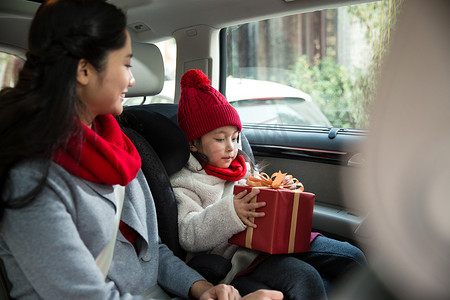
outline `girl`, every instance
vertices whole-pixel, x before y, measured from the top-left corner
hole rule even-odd
[[[219,92],[209,85],[209,79],[199,70],[190,70],[184,74],[181,80],[181,96],[178,109],[178,122],[190,142],[191,155],[185,167],[170,178],[177,199],[180,243],[189,253],[188,260],[201,252],[218,254],[232,260],[232,269],[223,281],[230,282],[244,294],[263,287],[280,290],[287,299],[325,299],[329,281],[338,277],[353,266],[366,264],[365,257],[359,249],[349,244],[330,239],[316,233],[311,233],[311,250],[307,253],[284,255],[266,255],[228,243],[228,239],[233,235],[244,230],[248,226],[257,227],[248,219],[264,217],[264,213],[252,210],[265,206],[264,202],[252,203],[248,202],[260,191],[244,192],[232,196],[233,186],[244,182],[252,168],[244,159],[239,149],[238,139],[242,127],[238,113]],[[244,270],[237,277],[233,275]]]
[[[239,298],[239,293],[232,287],[225,285],[214,287],[172,254],[166,246],[159,243],[155,210],[152,197],[140,168],[141,160],[133,144],[121,131],[114,117],[122,112],[121,102],[129,87],[135,85],[130,66],[132,53],[130,36],[126,30],[126,18],[122,11],[102,0],[51,0],[39,7],[30,29],[27,58],[16,87],[2,90],[0,94],[0,168],[1,200],[0,255],[12,285],[11,296],[17,299],[142,299],[140,294],[159,285],[172,294],[182,297],[232,299]],[[119,202],[114,196],[120,185],[125,187],[119,234],[113,240],[114,256],[105,276],[95,262],[113,235],[116,211]],[[280,298],[280,294],[263,291],[250,296],[272,296]]]

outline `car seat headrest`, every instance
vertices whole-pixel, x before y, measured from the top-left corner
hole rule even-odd
[[[132,72],[135,79],[135,85],[129,88],[127,95],[127,97],[134,97],[155,95],[161,92],[164,84],[164,65],[161,53],[158,47],[154,44],[132,43],[133,58],[132,59]]]
[[[131,128],[143,136],[153,148],[159,157],[165,168],[169,176],[183,168],[188,161],[190,153],[189,148],[189,144],[185,135],[181,128],[172,121],[163,115],[145,108],[149,106],[131,106],[125,108],[119,119],[122,126]]]

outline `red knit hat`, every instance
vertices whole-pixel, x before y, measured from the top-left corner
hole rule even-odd
[[[178,124],[186,135],[189,141],[196,139],[213,130],[225,126],[236,126],[240,133],[242,127],[240,118],[237,112],[228,102],[223,95],[210,85],[210,81],[204,73],[200,70],[190,70],[181,77],[181,95],[178,107]]]

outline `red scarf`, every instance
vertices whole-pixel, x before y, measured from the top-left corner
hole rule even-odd
[[[212,166],[208,164],[204,166],[205,171],[207,174],[215,176],[228,181],[237,181],[241,179],[246,175],[247,169],[245,161],[242,155],[237,155],[237,157],[233,160],[228,168],[224,169],[225,168],[219,168]]]
[[[83,133],[78,135],[73,134],[64,148],[58,148],[55,153],[53,160],[64,168],[69,172],[74,175],[93,182],[111,185],[119,184],[124,186],[134,179],[141,166],[141,160],[139,154],[134,146],[127,136],[122,132],[115,118],[111,115],[101,115],[96,118],[93,125],[95,131],[78,121],[82,127]]]

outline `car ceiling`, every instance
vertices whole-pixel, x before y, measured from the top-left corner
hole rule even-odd
[[[131,24],[138,22],[142,22],[150,28],[149,33],[137,35],[139,42],[144,42],[153,41],[171,36],[175,31],[197,25],[205,25],[219,29],[227,26],[239,24],[243,21],[266,19],[270,17],[291,14],[293,10],[298,11],[310,11],[319,9],[325,7],[335,6],[358,1],[314,0],[297,0],[286,2],[286,0],[176,0],[110,0],[110,2],[115,4],[127,11],[128,19],[128,23]]]
[[[106,0],[120,7],[127,13],[128,25],[133,41],[138,42],[157,42],[171,37],[176,31],[198,25],[206,25],[210,27],[219,29],[224,27],[238,24],[244,22],[260,20],[271,17],[311,11],[355,3],[368,2],[366,1],[344,0],[225,0]],[[38,0],[1,0],[0,5],[0,44],[5,48],[15,50],[26,49],[26,38],[29,24],[36,10],[42,1]],[[136,27],[144,30],[136,31]]]

